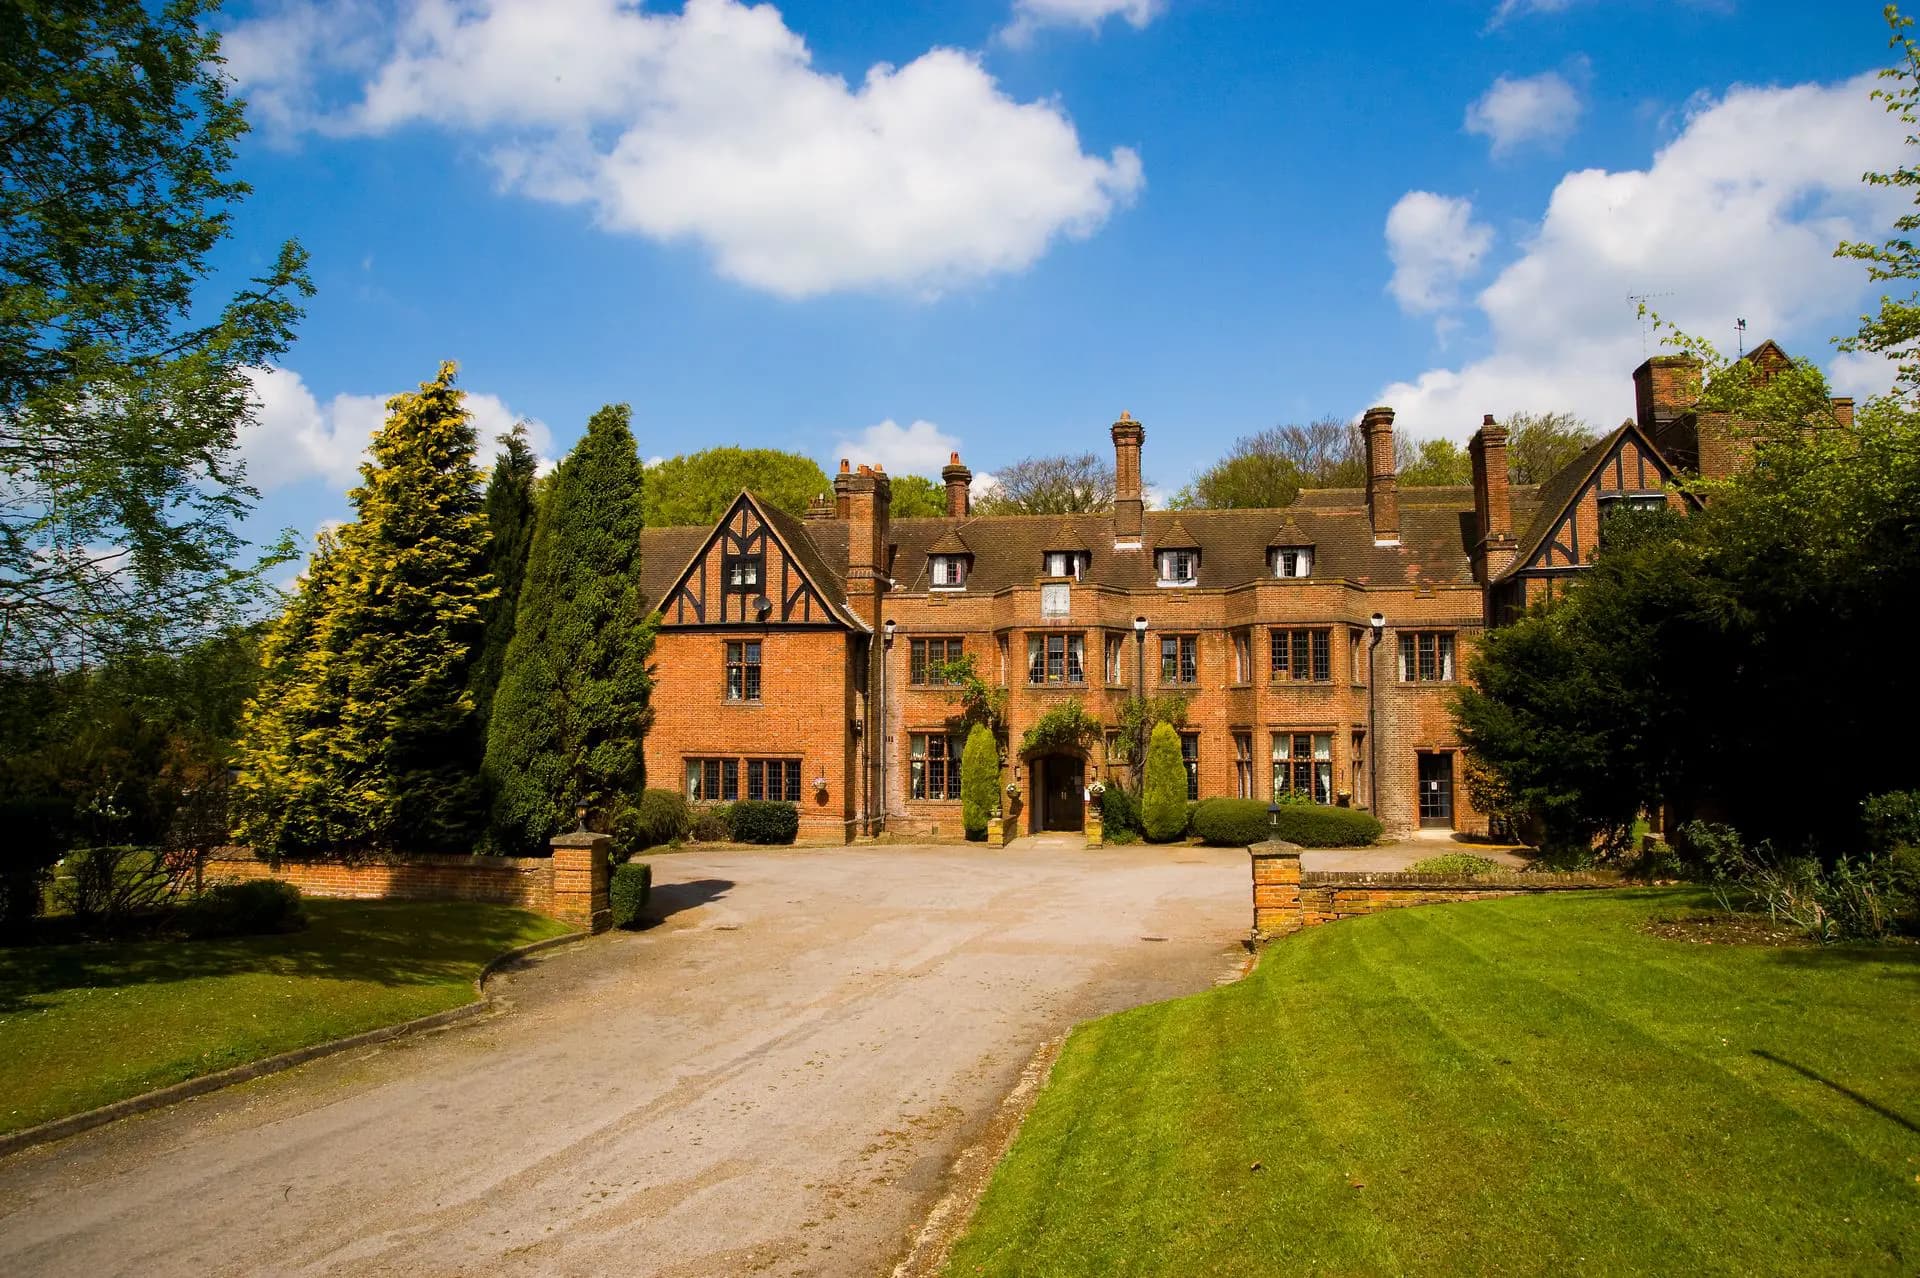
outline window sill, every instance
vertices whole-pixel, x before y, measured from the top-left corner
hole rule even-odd
[[[1074,681],[1060,680],[1058,681],[1029,682],[1023,686],[1030,690],[1061,689],[1085,690],[1089,685],[1084,681]]]
[[[765,704],[763,700],[756,699],[752,700],[728,698],[723,704],[730,707],[745,708],[760,708]]]
[[[951,586],[933,585],[928,588],[933,593],[962,593],[966,590],[966,586]]]
[[[1268,687],[1276,689],[1294,687],[1318,687],[1323,688],[1332,687],[1335,681],[1330,678],[1322,680],[1300,679],[1273,679],[1268,681]]]
[[[1157,581],[1156,585],[1161,588],[1172,588],[1177,589],[1197,587],[1197,578],[1183,581],[1169,581],[1165,580]]]

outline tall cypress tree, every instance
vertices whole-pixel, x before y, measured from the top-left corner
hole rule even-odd
[[[514,631],[518,602],[535,527],[534,483],[538,461],[528,444],[524,423],[516,423],[511,431],[497,437],[504,449],[496,462],[485,493],[484,508],[489,533],[488,568],[498,593],[487,605],[481,649],[474,663],[471,683],[477,721],[483,738],[492,703],[504,667],[507,649]]]
[[[283,648],[305,650],[279,693],[282,708],[255,701],[263,729],[279,714],[286,722],[251,744],[240,785],[257,817],[246,826],[256,845],[298,854],[469,850],[481,816],[476,782],[479,757],[468,680],[485,607],[494,593],[486,568],[487,535],[472,426],[454,382],[455,365],[445,363],[435,380],[389,402],[389,416],[370,444],[371,460],[362,467],[363,483],[349,495],[359,518],[341,530],[338,549],[307,585],[318,607],[310,622],[289,610]],[[278,796],[287,806],[278,820],[252,798]]]
[[[626,404],[597,411],[584,436],[554,474],[540,512],[501,682],[496,693],[487,738],[486,774],[494,793],[494,843],[501,852],[532,852],[572,822],[575,805],[586,804],[602,826],[645,786],[643,739],[652,719],[650,658],[658,623],[640,586],[643,474]]]

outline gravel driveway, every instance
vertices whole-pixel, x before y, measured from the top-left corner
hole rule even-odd
[[[0,1274],[443,1274],[884,1275],[939,1195],[954,1157],[981,1135],[1038,1044],[1088,1016],[1207,987],[1234,970],[1251,911],[1245,853],[1191,848],[1017,851],[900,847],[675,854],[655,858],[657,927],[566,947],[496,982],[511,1011],[439,1033],[329,1059],[0,1161]]]

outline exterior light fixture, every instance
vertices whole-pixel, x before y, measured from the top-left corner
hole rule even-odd
[[[1135,617],[1133,622],[1133,626],[1137,635],[1143,636],[1148,626],[1148,620],[1144,615]]]
[[[588,805],[584,802],[578,802],[575,806],[575,810],[577,822],[577,833],[587,833],[587,822],[589,810]]]
[[[896,622],[890,618],[884,622],[883,628],[885,645],[890,647],[894,639],[896,628]]]
[[[1278,829],[1281,812],[1281,808],[1277,801],[1277,794],[1274,799],[1270,801],[1267,810],[1270,832],[1270,841],[1279,842],[1279,837]]]
[[[1369,622],[1375,642],[1383,636],[1386,620],[1382,613],[1377,612],[1371,615]]]

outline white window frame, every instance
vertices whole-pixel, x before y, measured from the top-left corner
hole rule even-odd
[[[1044,553],[1043,567],[1045,577],[1070,577],[1076,580],[1080,579],[1082,568],[1082,557],[1079,552],[1063,551],[1049,551]]]
[[[1177,549],[1164,549],[1156,552],[1157,584],[1161,586],[1193,586],[1197,581],[1197,572],[1200,556],[1197,550],[1181,548]],[[1176,569],[1182,557],[1186,560],[1187,574],[1183,577],[1171,576],[1170,571]]]
[[[1312,547],[1283,547],[1275,549],[1272,559],[1272,571],[1275,578],[1292,579],[1309,578],[1312,574],[1314,551]],[[1288,556],[1293,557],[1292,565],[1288,563]],[[1290,565],[1294,571],[1287,570]]]
[[[932,588],[938,590],[964,590],[967,574],[966,556],[958,555],[932,555],[931,559],[930,578]]]

